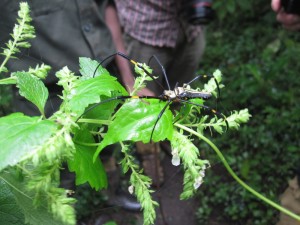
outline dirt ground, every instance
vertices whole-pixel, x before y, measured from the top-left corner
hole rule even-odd
[[[198,225],[196,219],[195,212],[197,208],[196,200],[192,199],[183,201],[179,200],[179,197],[182,191],[183,175],[179,168],[172,165],[170,155],[169,157],[166,153],[162,161],[165,177],[165,181],[163,185],[157,190],[155,190],[154,199],[160,203],[160,208],[157,208],[157,217],[155,225]],[[100,225],[104,224],[108,221],[115,221],[119,225],[138,225],[143,224],[142,213],[134,213],[122,210],[121,208],[115,207],[110,207],[97,210],[97,213],[94,218],[90,218],[83,222],[79,223],[79,225]]]

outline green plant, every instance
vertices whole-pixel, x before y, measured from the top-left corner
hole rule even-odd
[[[15,58],[17,53],[19,53],[21,48],[29,48],[30,44],[27,40],[35,37],[34,30],[33,26],[30,25],[31,19],[28,8],[26,8],[24,4],[21,4],[21,9],[18,13],[19,19],[18,17],[18,22],[15,26],[11,35],[12,39],[6,44],[6,48],[4,48],[1,54],[5,57],[3,61],[0,66],[0,78],[4,78],[3,72],[9,72],[5,66],[7,62],[10,58]],[[0,103],[1,107],[0,114],[1,115],[5,112],[10,112],[9,108],[10,104],[11,96],[8,87],[0,86]]]
[[[47,119],[44,112],[45,103],[48,96],[48,90],[40,79],[45,77],[49,68],[43,65],[25,72],[14,72],[7,78],[1,80],[0,84],[15,84],[21,95],[36,106],[41,113],[41,117],[30,117],[20,113],[14,113],[0,118],[0,143],[2,147],[0,153],[0,177],[2,194],[9,194],[10,200],[14,200],[19,223],[24,217],[29,224],[76,224],[74,207],[75,199],[67,196],[68,191],[58,187],[59,183],[59,170],[63,162],[67,162],[70,170],[76,172],[76,185],[87,183],[94,189],[98,190],[107,187],[106,174],[98,155],[104,147],[116,143],[120,143],[123,156],[121,163],[124,172],[131,171],[129,191],[135,194],[141,203],[144,215],[144,225],[153,224],[156,216],[155,208],[158,204],[152,199],[150,187],[151,179],[144,175],[142,171],[136,163],[127,144],[138,141],[149,142],[153,127],[161,110],[165,107],[166,103],[157,99],[147,99],[131,98],[124,102],[120,108],[116,108],[120,102],[106,100],[118,96],[128,96],[127,92],[106,69],[99,67],[97,62],[87,58],[79,58],[81,76],[76,75],[66,67],[57,72],[58,85],[63,86],[62,103],[58,111]],[[182,165],[184,172],[184,181],[181,199],[189,198],[195,195],[197,190],[202,184],[209,162],[199,157],[199,151],[192,141],[192,135],[207,143],[218,155],[231,175],[245,188],[266,202],[298,219],[299,218],[260,195],[239,179],[228,165],[222,154],[211,141],[204,136],[205,129],[223,134],[227,127],[225,121],[216,117],[210,118],[197,105],[187,105],[182,113],[182,117],[174,123],[174,117],[172,112],[168,107],[161,117],[153,134],[153,141],[169,140],[171,142],[174,165]],[[226,118],[229,128],[237,129],[243,123],[247,122],[250,116],[247,109],[239,111],[234,111]],[[151,72],[147,65],[139,64],[134,68],[140,77],[136,83],[134,93],[141,89],[148,77],[145,71]],[[216,87],[215,82],[212,78],[204,87],[205,90],[213,93]],[[28,4],[22,3],[20,9],[28,13],[20,13],[20,17],[29,17]],[[213,76],[221,83],[221,73],[217,70]],[[10,222],[14,212],[11,213],[1,221]],[[194,103],[203,104],[204,100],[195,98]],[[11,49],[6,54],[9,59],[15,50]],[[93,104],[93,110],[86,110]],[[23,42],[23,47],[29,46]],[[10,211],[2,205],[4,210]]]
[[[230,132],[230,141],[225,141],[226,135],[216,138],[215,142],[225,153],[227,159],[237,173],[252,186],[272,199],[276,201],[287,185],[287,180],[293,176],[292,170],[299,164],[299,138],[299,125],[297,121],[300,109],[297,100],[300,94],[299,89],[300,83],[298,77],[300,66],[296,57],[300,54],[299,34],[286,31],[276,24],[276,19],[270,8],[269,2],[256,2],[261,7],[253,7],[253,16],[246,10],[237,11],[233,17],[227,16],[224,21],[215,20],[207,30],[208,42],[201,70],[206,71],[211,67],[221,68],[226,82],[226,92],[223,92],[220,106],[224,112],[234,106],[241,108],[247,107],[253,116],[246,127],[242,127],[238,132]],[[232,182],[231,178],[224,175],[220,167],[216,164],[207,175],[206,184],[199,196],[199,204],[198,217],[202,225],[210,215],[217,214],[221,220],[227,220],[231,224],[256,224],[263,225],[274,224],[278,219],[277,214],[267,206],[259,202],[241,188]],[[218,161],[212,153],[202,150],[206,157],[217,164]],[[213,212],[212,208],[222,210],[223,213]],[[226,4],[225,0],[222,4]]]

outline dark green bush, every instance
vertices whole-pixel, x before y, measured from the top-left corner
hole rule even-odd
[[[232,108],[249,108],[252,117],[249,123],[241,128],[238,133],[232,132],[216,140],[217,144],[226,156],[234,170],[251,186],[266,196],[279,202],[279,196],[287,186],[287,180],[293,176],[293,171],[299,163],[300,129],[299,118],[300,108],[299,104],[300,90],[300,82],[299,78],[300,68],[299,58],[300,54],[300,37],[298,33],[289,32],[283,29],[276,21],[275,16],[270,7],[270,1],[215,1],[218,18],[209,27],[207,31],[207,46],[200,72],[209,71],[215,68],[220,68],[224,76],[224,83],[227,87],[221,94],[221,99],[217,109],[225,113]],[[206,182],[199,197],[200,205],[197,214],[201,225],[211,215],[218,215],[222,220],[232,224],[267,225],[276,223],[278,212],[254,198],[230,179],[218,164],[218,160],[212,153],[204,151],[205,155],[211,162],[216,164],[206,178]]]

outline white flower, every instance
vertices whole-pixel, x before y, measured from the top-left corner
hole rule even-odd
[[[171,153],[173,157],[172,158],[172,162],[171,160],[172,164],[172,165],[176,166],[180,165],[180,158],[178,153],[178,149],[173,149],[172,153]]]
[[[133,194],[134,190],[134,186],[132,185],[128,187],[128,190],[130,194]]]
[[[198,189],[200,187],[203,182],[203,177],[200,175],[199,177],[195,179],[194,185],[194,189]]]
[[[199,175],[195,180],[194,184],[194,188],[197,189],[200,187],[203,182],[203,178],[205,177],[205,171],[206,167],[204,165],[200,171],[199,170]]]
[[[200,170],[199,175],[203,177],[205,176],[205,170],[201,169],[203,170]]]

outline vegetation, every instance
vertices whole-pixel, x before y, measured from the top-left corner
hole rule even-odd
[[[218,18],[209,25],[207,32],[207,46],[204,59],[201,64],[201,71],[207,71],[211,68],[220,68],[223,72],[227,90],[222,92],[222,98],[219,103],[219,110],[223,112],[232,108],[248,108],[252,116],[247,126],[243,126],[238,132],[230,132],[216,140],[217,145],[222,149],[231,166],[245,181],[261,193],[278,202],[280,195],[288,185],[286,181],[296,174],[292,171],[299,166],[299,148],[300,144],[299,129],[299,116],[300,108],[298,101],[300,94],[300,83],[299,78],[300,64],[298,58],[300,54],[300,35],[296,32],[288,32],[276,23],[276,18],[270,7],[270,1],[215,1]],[[204,150],[205,157],[216,164],[206,177],[206,182],[199,196],[199,208],[197,214],[201,225],[211,216],[218,217],[222,221],[232,225],[245,224],[253,224],[264,225],[275,224],[278,219],[277,214],[273,209],[254,198],[230,178],[223,173],[214,154],[208,150]]]
[[[98,190],[107,187],[106,173],[98,156],[104,147],[116,143],[120,143],[123,156],[121,163],[124,173],[130,171],[130,192],[135,194],[142,206],[145,225],[153,224],[156,217],[155,208],[159,204],[152,199],[150,187],[151,179],[143,174],[131,153],[127,143],[139,141],[148,142],[168,139],[172,144],[176,165],[183,165],[185,173],[184,188],[181,198],[184,199],[192,197],[203,181],[208,162],[199,158],[199,152],[190,139],[183,131],[193,133],[200,138],[203,130],[207,128],[213,129],[220,133],[227,127],[238,129],[240,123],[248,122],[249,116],[247,110],[233,112],[226,120],[215,117],[209,120],[207,116],[197,120],[201,113],[198,106],[205,102],[201,99],[197,99],[190,105],[185,108],[185,114],[175,117],[177,123],[173,123],[173,115],[166,102],[158,99],[147,99],[148,104],[138,99],[134,98],[124,102],[120,108],[116,110],[117,106],[123,98],[117,96],[128,96],[127,92],[106,69],[102,68],[97,62],[87,58],[79,58],[81,76],[76,75],[65,66],[55,74],[58,79],[58,85],[64,88],[61,96],[62,102],[58,111],[47,119],[44,109],[49,95],[47,88],[41,79],[45,78],[50,68],[44,65],[25,71],[9,73],[5,66],[8,60],[16,55],[23,48],[31,47],[27,40],[34,38],[34,30],[30,23],[29,6],[25,3],[21,3],[17,23],[13,30],[12,38],[3,50],[4,60],[0,67],[0,72],[7,72],[9,76],[0,80],[0,85],[16,85],[21,96],[27,99],[29,104],[34,104],[40,112],[41,117],[31,117],[18,112],[7,115],[0,118],[0,143],[2,147],[0,153],[0,176],[2,195],[1,211],[5,212],[0,220],[6,224],[26,222],[32,224],[76,224],[74,207],[75,199],[68,196],[68,191],[59,187],[60,180],[59,171],[63,162],[67,162],[70,170],[76,173],[76,185],[87,183],[94,189]],[[145,64],[137,63],[134,68],[139,76],[134,87],[133,93],[137,92],[144,87],[144,82],[152,78],[148,74],[152,73],[151,69]],[[214,92],[217,86],[213,78],[205,85],[205,91]],[[219,84],[221,81],[221,73],[216,71],[215,76]],[[157,117],[162,110],[166,110],[158,121]],[[13,211],[6,203],[13,202]],[[103,131],[102,127],[107,127],[107,132]]]
[[[232,221],[244,221],[256,224],[268,224],[273,218],[274,209],[266,207],[244,191],[245,189],[266,202],[282,210],[241,181],[229,166],[222,153],[205,135],[205,131],[222,134],[229,129],[237,130],[242,123],[248,122],[250,116],[246,108],[252,110],[256,118],[252,120],[251,126],[243,127],[239,133],[231,131],[224,139],[220,138],[218,145],[225,149],[230,163],[239,174],[260,192],[277,199],[276,193],[286,179],[277,175],[291,175],[286,170],[290,166],[285,159],[287,152],[296,154],[297,139],[294,133],[286,133],[286,123],[296,129],[298,125],[293,121],[297,118],[295,113],[297,90],[286,92],[280,91],[282,86],[289,90],[291,78],[280,76],[276,82],[275,75],[278,71],[293,75],[286,65],[293,57],[288,49],[296,51],[297,44],[282,34],[271,41],[265,40],[264,48],[257,49],[254,45],[244,45],[253,38],[257,31],[252,28],[241,30],[221,31],[218,26],[227,27],[222,24],[215,24],[215,28],[210,35],[217,40],[213,48],[208,48],[204,64],[209,66],[206,71],[219,67],[227,74],[239,74],[239,78],[226,76],[226,91],[222,91],[222,107],[231,109],[238,108],[244,110],[226,112],[226,122],[221,115],[209,117],[200,105],[208,104],[201,99],[194,99],[193,104],[188,104],[179,112],[172,112],[168,107],[157,123],[157,117],[167,103],[156,99],[123,99],[117,96],[129,96],[127,92],[106,69],[99,67],[97,62],[87,58],[79,58],[81,76],[76,75],[66,67],[57,72],[58,84],[63,87],[62,102],[59,110],[49,118],[45,118],[44,107],[49,93],[42,80],[46,77],[49,67],[44,65],[25,71],[9,73],[5,67],[6,62],[22,48],[30,47],[27,40],[34,37],[34,31],[30,25],[29,10],[27,4],[21,3],[18,24],[14,29],[11,40],[4,50],[5,59],[0,68],[0,72],[6,72],[8,76],[0,80],[1,85],[16,85],[21,95],[38,108],[41,113],[41,117],[30,117],[20,113],[13,113],[0,118],[0,172],[1,200],[0,204],[1,220],[8,223],[21,224],[25,221],[30,224],[76,224],[74,198],[68,196],[70,192],[58,186],[60,181],[59,170],[63,162],[67,162],[70,170],[76,172],[76,185],[87,184],[97,190],[107,187],[106,175],[98,155],[104,147],[114,143],[119,143],[123,158],[121,164],[124,172],[130,171],[130,182],[129,191],[137,196],[142,205],[145,225],[153,224],[155,220],[155,209],[158,205],[152,198],[150,189],[151,179],[146,176],[136,163],[128,144],[137,141],[149,142],[151,135],[154,142],[167,139],[172,143],[173,165],[181,165],[184,170],[183,199],[193,197],[200,186],[204,190],[200,199],[204,205],[198,213],[200,219],[204,220],[215,206],[225,210],[223,214]],[[228,182],[227,177],[215,175],[206,176],[208,167],[220,160],[232,176],[241,186],[220,182],[221,178]],[[138,78],[132,94],[137,93],[150,78],[151,69],[147,65],[138,63],[135,67]],[[226,15],[234,12],[235,2],[231,1],[225,5],[219,2],[216,6],[223,21],[228,22]],[[198,140],[206,144],[205,149],[209,146],[219,158],[214,160],[214,154],[210,154],[208,150],[203,150],[200,158],[200,152],[191,140]],[[211,78],[201,91],[207,91],[214,94],[217,88],[215,80]],[[234,37],[239,37],[238,48],[222,42]],[[221,88],[222,74],[217,69],[213,74]],[[248,10],[252,5],[244,0],[238,4]],[[274,144],[274,137],[278,138],[286,144]],[[251,22],[251,15],[245,19],[247,24]],[[289,162],[295,162],[295,157],[289,156]],[[277,120],[279,114],[287,120]],[[12,208],[7,208],[7,202],[12,203]],[[263,184],[261,176],[269,181]],[[251,48],[251,54],[243,52]],[[201,185],[205,176],[206,185]],[[155,123],[156,126],[152,137],[152,130]],[[285,107],[290,107],[288,112],[284,111]],[[222,62],[218,65],[209,62],[218,62]],[[243,64],[239,64],[241,59],[245,60]],[[266,32],[261,27],[260,32]],[[223,59],[218,59],[221,53]],[[117,107],[122,101],[122,107]],[[270,21],[266,15],[265,20]]]

